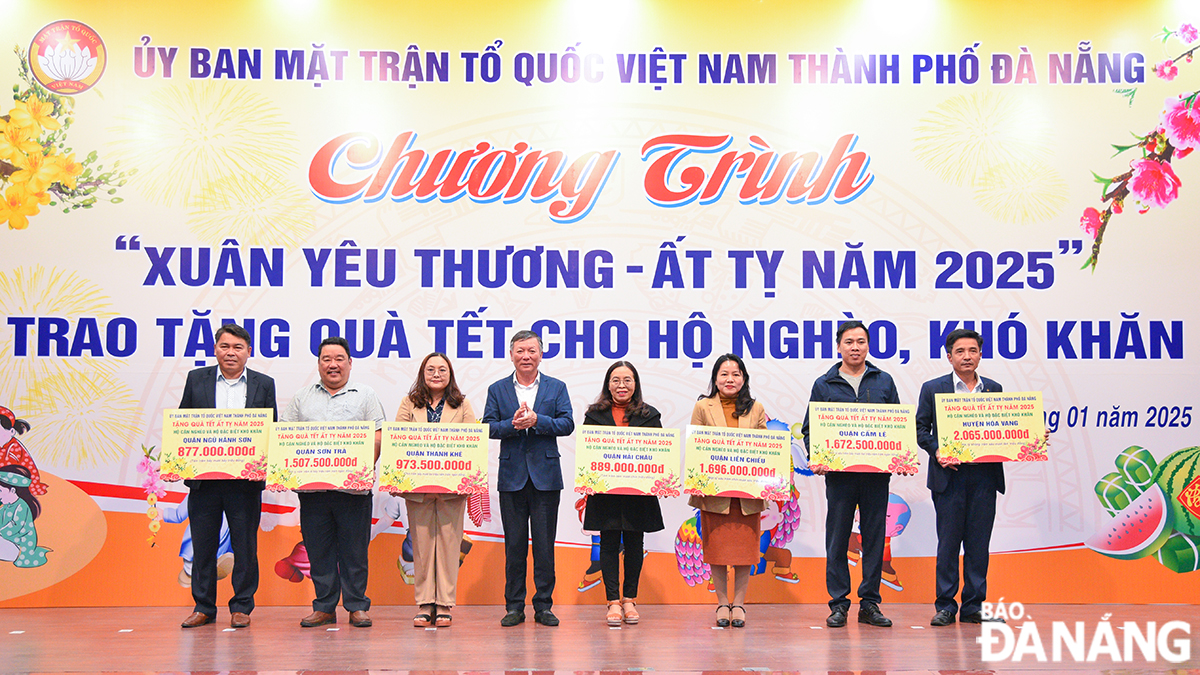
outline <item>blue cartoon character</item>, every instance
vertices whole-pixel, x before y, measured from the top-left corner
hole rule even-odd
[[[223,516],[221,523],[217,556],[217,580],[224,579],[232,572],[234,561],[228,525]],[[182,538],[179,555],[183,562],[183,566],[178,576],[178,583],[185,588],[191,588],[191,576],[194,554],[190,525],[186,525]],[[172,506],[159,502],[160,513],[165,523],[182,524],[189,519],[188,498],[186,494],[178,505]]]
[[[34,522],[41,513],[40,503],[31,490],[34,482],[28,469],[20,465],[8,465],[0,469],[0,561],[11,562],[17,567],[24,568],[39,567],[47,563],[48,548],[37,546],[37,533]]]
[[[911,509],[905,500],[897,494],[889,493],[889,499],[886,517],[886,524],[881,582],[885,585],[897,591],[904,591],[903,587],[892,564],[891,542],[892,538],[898,536],[904,532],[911,518]],[[851,565],[856,565],[862,554],[861,541],[861,535],[858,531],[858,514],[856,513],[855,522],[848,549],[848,557]]]

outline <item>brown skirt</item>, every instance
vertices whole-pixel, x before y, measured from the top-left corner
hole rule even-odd
[[[703,542],[703,561],[710,565],[731,565],[740,566],[758,564],[760,557],[759,543],[760,537],[760,514],[742,514],[740,499],[731,499],[730,514],[724,514],[702,511],[700,516]]]

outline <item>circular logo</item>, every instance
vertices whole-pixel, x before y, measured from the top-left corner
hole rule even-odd
[[[101,37],[88,26],[77,21],[65,20],[51,23],[42,28],[34,37],[30,45],[28,58],[31,71],[38,82],[55,94],[70,95],[78,94],[94,86],[103,74],[107,61],[107,51]]]

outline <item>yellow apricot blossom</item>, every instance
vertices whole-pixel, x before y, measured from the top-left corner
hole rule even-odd
[[[61,124],[52,115],[55,106],[49,102],[43,102],[36,97],[31,97],[26,101],[15,100],[14,107],[9,114],[11,122],[26,128],[34,129],[34,133],[39,135],[43,129],[50,130],[61,129]]]
[[[60,183],[68,189],[75,190],[77,182],[77,177],[82,174],[84,168],[83,165],[75,160],[75,153],[66,156],[58,155],[51,158],[58,168],[58,170],[51,182],[55,182]]]
[[[17,164],[21,168],[10,176],[10,180],[15,184],[25,184],[30,192],[41,192],[57,179],[60,168],[57,161],[52,157],[47,157],[40,152],[36,152],[26,155],[24,164]]]
[[[29,223],[29,217],[38,214],[40,210],[38,198],[19,185],[12,185],[5,193],[3,201],[0,201],[0,223],[8,222],[10,229],[22,230],[27,228]]]
[[[32,139],[28,129],[10,121],[0,120],[0,160],[9,162],[15,165],[23,164],[25,155],[29,153],[40,151],[42,146],[36,141]]]

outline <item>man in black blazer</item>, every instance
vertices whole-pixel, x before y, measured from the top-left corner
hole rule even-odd
[[[551,610],[555,583],[554,550],[560,494],[564,487],[557,438],[572,434],[574,426],[572,409],[565,383],[538,372],[543,350],[540,337],[531,331],[521,330],[510,339],[510,356],[515,368],[514,374],[497,381],[489,387],[482,421],[489,425],[489,437],[501,440],[497,481],[505,543],[505,592],[506,614],[501,621],[501,626],[515,626],[525,620],[524,607],[526,592],[526,558],[530,539],[533,547],[535,593],[532,600],[536,623],[554,627],[560,622]]]
[[[234,593],[229,603],[232,627],[241,628],[249,625],[259,578],[257,555],[257,535],[261,514],[261,496],[265,485],[264,481],[230,480],[187,480],[190,523],[194,555],[192,568],[191,587],[195,605],[194,611],[181,625],[185,628],[197,627],[216,621],[217,555],[222,518],[227,521],[235,561],[231,576]],[[195,369],[189,372],[179,407],[183,409],[210,408],[269,408],[277,420],[275,385],[273,378],[244,367],[252,351],[252,339],[248,331],[236,324],[226,324],[216,331],[214,349],[217,365]]]
[[[953,458],[937,456],[940,443],[937,427],[935,394],[958,394],[1002,392],[1002,388],[996,381],[975,374],[982,355],[983,338],[974,330],[958,329],[948,335],[945,344],[947,357],[953,369],[953,373],[925,382],[922,386],[915,420],[919,445],[931,455],[927,485],[932,493],[936,514],[938,541],[936,560],[936,613],[931,622],[934,627],[954,624],[956,610],[960,610],[961,622],[978,624],[983,620],[981,610],[987,594],[986,587],[990,540],[996,509],[996,495],[1005,491],[1003,464],[997,462],[964,464]],[[956,601],[959,583],[959,549],[963,552],[961,609]]]

